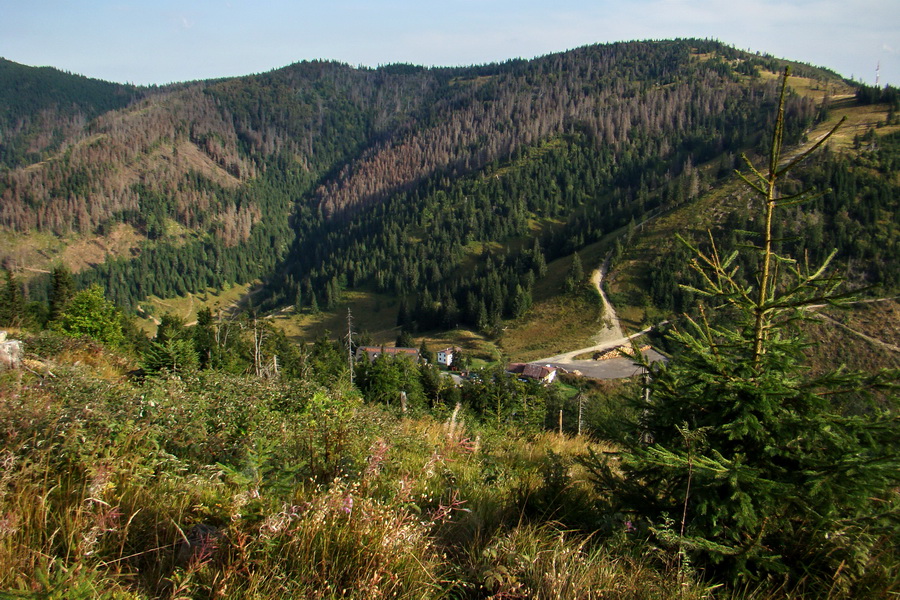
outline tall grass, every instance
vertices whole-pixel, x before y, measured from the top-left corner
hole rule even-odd
[[[480,428],[463,408],[444,419],[401,417],[378,407],[366,406],[349,390],[323,390],[311,384],[270,382],[213,374],[134,381],[48,361],[48,372],[0,373],[0,598],[120,599],[255,598],[463,599],[470,598],[730,598],[733,593],[705,586],[697,573],[678,573],[669,554],[651,547],[626,522],[604,523],[615,534],[600,538],[594,493],[572,458],[587,451],[588,440],[549,434],[530,435]],[[67,347],[52,356],[76,355],[83,350]],[[767,598],[764,591],[739,597]]]

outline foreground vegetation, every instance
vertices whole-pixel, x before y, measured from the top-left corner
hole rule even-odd
[[[703,569],[680,561],[678,549],[664,544],[631,511],[609,512],[610,497],[594,485],[578,458],[614,450],[596,441],[505,424],[498,427],[469,408],[400,412],[398,408],[367,402],[345,382],[325,388],[310,379],[271,380],[210,370],[137,379],[127,376],[135,364],[93,342],[44,333],[29,340],[31,356],[24,369],[4,372],[0,381],[0,421],[3,431],[0,453],[0,590],[10,598],[722,598],[781,598],[789,594],[771,579],[729,589],[715,583]],[[832,597],[879,595],[896,589],[896,541],[884,536],[875,545],[864,579],[839,571],[831,573]]]
[[[360,598],[542,597],[546,598],[667,597],[686,591],[688,597],[701,597],[705,588],[693,578],[681,584],[668,576],[665,553],[655,554],[623,519],[616,535],[601,541],[581,532],[596,527],[592,490],[572,461],[589,443],[554,434],[482,427],[463,409],[440,420],[428,415],[400,418],[388,408],[364,404],[354,391],[338,388],[326,390],[308,381],[275,382],[208,371],[185,377],[162,376],[136,383],[115,375],[129,366],[94,344],[43,335],[31,344],[48,358],[42,375],[22,370],[3,374],[0,422],[4,425],[0,487],[0,587],[13,597],[54,598],[273,598],[277,597]]]

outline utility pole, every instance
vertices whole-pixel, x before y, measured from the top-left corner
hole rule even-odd
[[[354,379],[354,363],[353,358],[352,335],[352,315],[351,310],[348,306],[347,317],[347,322],[348,332],[347,337],[348,359],[350,378],[350,384],[353,385]]]
[[[583,412],[585,397],[584,393],[579,393],[576,399],[578,402],[578,414],[577,435],[580,436],[582,435],[583,420]]]

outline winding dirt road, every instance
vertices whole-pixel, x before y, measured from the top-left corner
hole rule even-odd
[[[591,280],[602,300],[604,309],[604,326],[592,339],[595,345],[533,361],[532,363],[559,367],[571,372],[577,370],[585,376],[597,379],[615,379],[633,376],[641,370],[631,359],[617,358],[600,361],[592,360],[575,360],[574,356],[602,351],[629,344],[632,339],[649,332],[651,327],[627,336],[623,332],[615,310],[605,293],[602,284],[607,273],[611,254],[608,254],[601,266],[592,273]],[[662,355],[651,349],[643,353],[652,362],[666,359]]]

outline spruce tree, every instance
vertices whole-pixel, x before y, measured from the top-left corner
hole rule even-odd
[[[25,298],[15,277],[11,270],[7,269],[5,272],[6,283],[0,298],[0,325],[14,327],[18,327],[22,326],[25,320]]]
[[[414,341],[410,332],[406,329],[402,329],[395,342],[395,347],[400,347],[409,348],[414,347]]]
[[[213,317],[209,307],[204,307],[197,312],[197,321],[192,333],[192,337],[194,349],[197,354],[199,367],[204,369],[213,367],[216,363],[214,357],[218,350],[215,338]]]
[[[564,289],[566,293],[572,293],[581,289],[585,281],[585,276],[581,260],[577,252],[575,252],[564,283]]]
[[[49,296],[49,320],[52,321],[58,318],[75,292],[75,285],[70,271],[65,266],[61,265],[53,269],[51,275],[51,288]]]
[[[198,366],[198,355],[190,339],[168,338],[161,342],[157,341],[151,342],[143,355],[143,369],[149,373],[155,373],[163,371],[180,374],[194,371]]]
[[[674,550],[679,561],[702,565],[707,574],[735,584],[759,581],[828,590],[830,597],[874,593],[865,587],[878,576],[878,552],[897,553],[899,462],[897,398],[889,396],[880,404],[862,404],[866,390],[895,387],[898,372],[850,373],[838,369],[820,376],[810,376],[803,353],[806,344],[797,325],[812,318],[817,306],[846,302],[838,279],[829,274],[830,258],[815,269],[775,252],[774,222],[779,209],[821,196],[810,191],[783,197],[777,191],[786,174],[824,142],[827,136],[797,157],[783,161],[784,102],[787,76],[785,72],[767,169],[761,172],[745,157],[751,175],[740,175],[758,200],[763,222],[759,246],[747,251],[758,253],[759,271],[746,278],[737,270],[737,252],[722,258],[713,241],[708,252],[689,245],[694,255],[692,265],[704,283],[689,290],[703,300],[697,320],[688,319],[684,329],[674,329],[670,341],[678,350],[668,366],[645,365],[650,373],[645,391],[635,401],[637,419],[616,463],[594,455],[584,461],[612,500],[607,509],[646,523],[658,543]],[[853,394],[855,410],[844,410],[837,399]]]

